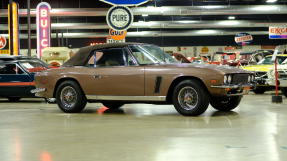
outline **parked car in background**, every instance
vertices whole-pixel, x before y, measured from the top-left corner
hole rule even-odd
[[[267,80],[268,78],[267,72],[272,69],[273,69],[274,65],[274,63],[272,60],[272,55],[267,55],[269,56],[266,56],[262,59],[255,65],[242,66],[241,68],[246,70],[255,72],[255,76],[256,84],[254,90],[253,88],[254,93],[258,94],[262,94],[266,91],[269,90],[274,89],[274,86],[269,84]],[[279,54],[278,56],[277,54],[278,63],[281,64],[287,58],[287,54]]]
[[[248,64],[251,65],[256,65],[258,63],[267,56],[269,56],[273,55],[274,51],[275,50],[257,50],[253,52],[252,53],[248,61]]]
[[[31,94],[30,90],[35,89],[34,82],[34,76],[36,72],[39,72],[48,69],[48,68],[47,64],[36,58],[29,57],[23,56],[0,56],[0,97],[4,97],[9,99],[9,101],[16,102],[14,101],[18,101],[22,98],[25,97],[36,97],[32,94]]]
[[[233,52],[215,52],[211,58],[211,59],[208,63],[208,64],[225,65],[232,66],[236,66],[240,63],[239,62],[236,58],[237,53]]]
[[[281,64],[277,66],[278,78],[278,86],[279,86],[281,90],[283,95],[287,97],[287,59],[285,59],[285,61],[281,63]],[[275,68],[270,69],[267,73],[268,78],[267,80],[268,84],[274,86],[276,85],[275,72]]]
[[[240,52],[239,56],[240,55],[238,62],[238,66],[244,66],[249,65],[249,61],[253,53],[251,52]]]
[[[55,98],[60,109],[65,112],[73,113],[82,111],[85,107],[87,102],[99,102],[112,109],[120,108],[123,104],[132,103],[173,104],[175,108],[180,114],[190,116],[199,115],[206,111],[210,103],[215,109],[223,111],[229,111],[237,107],[241,101],[242,95],[248,93],[254,79],[253,73],[241,69],[212,65],[202,64],[180,63],[176,61],[169,55],[165,53],[157,46],[148,44],[132,43],[118,43],[114,44],[108,44],[98,45],[81,48],[78,53],[64,64],[61,68],[43,71],[35,75],[36,89],[32,91],[39,97],[50,98]]]
[[[50,66],[54,67],[58,67],[60,66],[74,55],[74,54],[71,49],[70,49],[67,47],[48,47],[44,49],[43,50],[43,54],[41,58],[42,61],[46,62]]]

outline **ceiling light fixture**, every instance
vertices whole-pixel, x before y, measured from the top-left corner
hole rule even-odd
[[[184,24],[196,23],[196,21],[188,20],[183,20],[181,21],[174,21],[176,22]]]
[[[260,12],[273,11],[277,11],[279,9],[278,6],[274,5],[258,5],[260,6],[251,7],[251,10],[260,11]]]
[[[149,15],[147,14],[142,14],[143,17],[147,17]]]
[[[277,2],[277,0],[266,0],[266,3],[273,3]]]
[[[195,32],[198,34],[206,35],[210,34],[214,34],[218,32],[217,30],[199,30]]]
[[[230,20],[234,20],[235,18],[235,16],[229,16],[228,19]]]
[[[239,25],[240,23],[240,21],[234,20],[222,20],[224,21],[219,21],[218,24],[221,25],[226,26],[230,26]]]
[[[211,5],[207,6],[200,6],[200,8],[209,9],[217,9],[224,8],[224,6],[214,5]]]

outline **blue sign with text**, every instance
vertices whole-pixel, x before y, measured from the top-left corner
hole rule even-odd
[[[252,34],[251,36],[249,33],[239,33],[235,35],[235,42],[239,45],[246,45],[250,44],[253,40]]]
[[[149,1],[150,0],[99,0],[109,4],[115,5],[130,6],[140,5]]]

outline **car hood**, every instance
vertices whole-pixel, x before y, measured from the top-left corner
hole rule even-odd
[[[231,73],[250,73],[247,71],[242,69],[229,66],[216,65],[212,64],[204,64],[188,63],[182,63],[180,64],[171,64],[165,65],[163,66],[170,67],[185,68],[189,68],[206,69],[213,70],[219,72],[224,73],[222,74]]]
[[[251,65],[249,66],[243,66],[242,69],[250,71],[261,71],[266,72],[271,69],[272,69],[274,65]]]
[[[283,71],[287,71],[287,64],[282,64],[284,65],[279,65],[277,66],[277,70]],[[275,70],[275,66],[271,66],[273,67],[270,69]]]

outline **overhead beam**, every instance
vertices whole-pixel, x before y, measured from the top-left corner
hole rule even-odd
[[[153,29],[159,28],[174,29],[181,28],[179,29],[188,28],[240,28],[245,27],[252,28],[259,27],[280,26],[286,26],[287,24],[287,20],[283,22],[273,22],[265,21],[235,20],[231,20],[205,21],[201,21],[195,20],[197,21],[159,21],[139,22],[135,22],[133,23],[131,28],[155,28]],[[108,25],[105,23],[52,23],[51,26],[53,30],[66,29],[72,30],[75,29],[109,29]],[[8,29],[8,25],[6,24],[0,24],[0,30],[4,31]],[[20,30],[27,30],[27,24],[21,24],[20,26]],[[34,23],[32,26],[32,30],[36,30],[36,26]]]
[[[192,30],[188,31],[176,31],[178,32],[172,31],[161,31],[163,32],[157,31],[149,31],[133,32],[129,32],[127,33],[127,37],[184,37],[189,36],[187,37],[194,36],[223,36],[234,35],[240,32],[241,31],[233,31],[215,30]],[[93,32],[89,32],[91,33],[63,33],[63,37],[66,38],[91,38],[106,37],[108,36],[108,32],[103,32],[99,33]],[[247,33],[249,33],[252,35],[268,35],[268,31],[251,31]],[[20,37],[22,39],[26,39],[28,35],[24,34],[21,34]],[[52,38],[56,38],[56,33],[52,33]],[[32,35],[32,39],[34,39],[37,37],[34,35]],[[1,34],[7,37],[8,37],[8,34]]]
[[[134,15],[140,15],[144,14],[153,15],[164,15],[168,16],[173,15],[180,15],[178,16],[185,15],[239,15],[262,14],[287,14],[287,5],[210,5],[208,6],[174,6],[152,7],[136,7],[132,8]],[[53,8],[51,11],[51,16],[69,17],[70,16],[105,16],[109,8]],[[7,17],[7,9],[0,9],[0,17]],[[19,16],[27,16],[27,9],[20,9]],[[35,9],[31,11],[31,16],[35,16]]]

